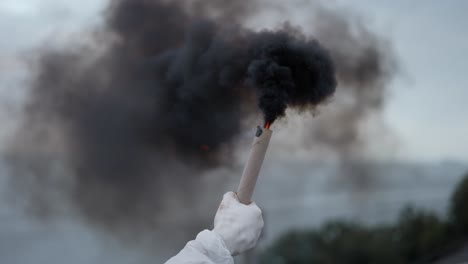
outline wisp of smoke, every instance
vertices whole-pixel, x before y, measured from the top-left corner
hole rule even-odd
[[[316,118],[308,131],[306,140],[313,143],[315,148],[322,146],[338,158],[339,166],[340,181],[354,190],[364,191],[370,189],[374,183],[372,176],[377,173],[368,157],[368,144],[385,141],[391,136],[391,132],[385,127],[379,131],[376,139],[366,134],[365,125],[376,115],[381,122],[380,114],[388,98],[388,90],[392,80],[398,72],[398,66],[393,49],[389,40],[373,33],[362,17],[345,9],[332,9],[319,5],[314,5],[315,14],[311,19],[312,28],[311,33],[319,39],[331,51],[331,55],[336,66],[337,77],[340,88],[338,93],[334,98],[333,107],[329,107],[326,118]],[[383,127],[382,123],[377,123],[373,121],[372,127]]]

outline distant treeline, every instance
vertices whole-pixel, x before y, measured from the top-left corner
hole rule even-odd
[[[446,217],[440,217],[430,212],[409,207],[402,210],[396,223],[391,225],[369,226],[347,221],[332,221],[317,229],[301,231],[291,231],[282,236],[263,252],[260,257],[260,264],[339,264],[343,263],[350,264],[370,264],[429,263],[433,260],[449,254],[468,241],[468,172],[458,185],[451,197],[450,204]]]

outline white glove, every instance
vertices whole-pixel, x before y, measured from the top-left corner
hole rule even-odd
[[[227,192],[224,196],[216,214],[214,221],[214,227],[213,232],[217,233],[223,240],[231,255],[236,255],[254,247],[255,246],[263,228],[264,224],[260,208],[253,202],[248,205],[241,204],[238,199],[237,195],[233,192]]]

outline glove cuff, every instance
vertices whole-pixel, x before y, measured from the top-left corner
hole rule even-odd
[[[204,252],[202,252],[215,262],[213,263],[223,263],[234,264],[234,262],[230,252],[227,247],[221,236],[215,232],[207,230],[204,230],[197,235],[196,240],[198,242],[202,245]]]

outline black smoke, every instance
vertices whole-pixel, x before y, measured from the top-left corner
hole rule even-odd
[[[164,210],[167,196],[179,196],[190,201],[197,178],[205,170],[232,164],[233,145],[243,128],[242,121],[262,110],[266,121],[271,122],[283,115],[287,106],[305,109],[316,105],[333,94],[336,85],[334,67],[327,50],[316,40],[286,25],[276,30],[253,31],[245,28],[239,23],[248,12],[243,8],[254,3],[220,5],[215,1],[194,1],[189,4],[180,1],[113,0],[105,13],[105,24],[81,41],[79,35],[68,46],[40,49],[32,67],[34,74],[23,123],[16,136],[9,159],[14,181],[33,197],[33,207],[42,211],[53,206],[58,200],[47,196],[51,193],[56,193],[89,222],[108,228],[134,226],[143,228],[158,224],[158,209]]]
[[[272,124],[276,118],[284,116],[287,107],[312,108],[320,103],[334,93],[336,84],[335,73],[333,63],[326,50],[314,39],[310,40],[302,39],[302,37],[295,39],[282,32],[265,32],[253,37],[258,40],[254,42],[253,49],[253,60],[249,65],[249,79],[257,91],[258,104],[264,115],[265,121]]]
[[[84,35],[78,35],[59,48],[43,48],[35,50],[38,56],[31,61],[32,78],[23,120],[12,140],[8,155],[13,191],[28,197],[29,207],[36,214],[49,215],[67,208],[92,225],[109,230],[144,231],[167,222],[167,211],[175,210],[181,212],[195,206],[196,197],[200,196],[200,175],[215,168],[232,166],[234,152],[239,134],[246,129],[244,122],[262,112],[265,121],[270,122],[283,116],[287,107],[309,112],[333,94],[337,81],[345,94],[357,102],[349,108],[332,106],[339,114],[317,122],[317,128],[310,135],[310,141],[320,139],[322,144],[337,152],[343,149],[350,154],[358,139],[353,119],[358,121],[369,112],[380,109],[387,72],[383,70],[388,58],[376,36],[367,32],[365,25],[358,25],[357,29],[365,31],[364,37],[354,34],[356,28],[347,26],[348,14],[317,9],[320,14],[311,26],[320,26],[311,35],[286,23],[274,30],[254,31],[243,26],[244,21],[254,16],[261,8],[261,1],[216,1],[113,0],[104,13],[104,24]]]

